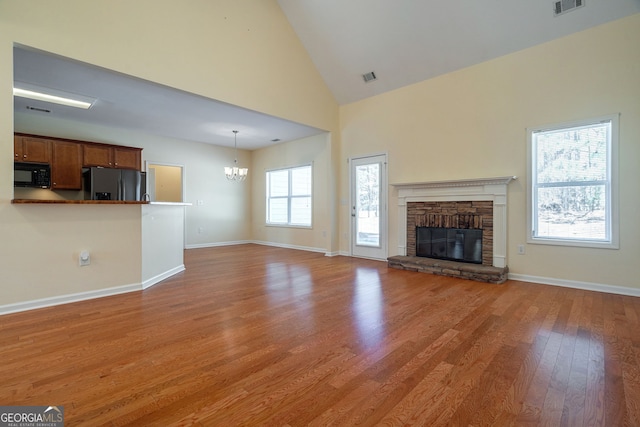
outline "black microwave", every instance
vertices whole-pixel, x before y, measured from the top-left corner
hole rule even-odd
[[[14,163],[14,187],[26,187],[49,188],[51,187],[51,179],[50,166],[45,164],[21,163]]]

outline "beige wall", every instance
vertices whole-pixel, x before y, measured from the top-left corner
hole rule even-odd
[[[389,153],[389,183],[448,180],[516,175],[518,180],[509,185],[508,263],[511,273],[527,276],[639,288],[636,265],[640,256],[640,223],[636,220],[640,207],[640,143],[640,48],[640,14],[437,78],[341,107],[342,166],[341,197],[348,198],[346,158],[384,151]],[[526,256],[516,254],[517,245],[526,243],[526,128],[606,115],[620,112],[620,250],[603,250],[526,244]],[[397,195],[391,186],[389,204],[390,254],[397,254]],[[340,211],[341,230],[348,230],[349,212],[344,208]],[[348,241],[341,239],[341,250],[348,250]]]
[[[179,166],[171,166],[154,164],[147,167],[147,171],[149,175],[153,174],[155,182],[154,188],[155,190],[155,201],[168,202],[183,202],[183,185],[182,172],[183,168]]]
[[[331,151],[331,139],[329,134],[323,134],[291,142],[279,144],[265,149],[257,150],[252,153],[252,163],[253,167],[251,185],[254,190],[252,209],[252,236],[253,240],[325,252],[331,252],[330,245],[330,237],[332,228],[331,217],[331,207],[333,203],[332,178],[330,173]],[[298,166],[311,164],[313,173],[312,180],[313,187],[312,228],[296,227],[274,227],[265,225],[266,207],[265,189],[266,185],[266,171],[288,167]]]
[[[0,248],[0,270],[2,274],[0,290],[0,305],[86,292],[93,292],[102,289],[133,285],[140,282],[141,275],[140,206],[54,205],[8,205],[3,202],[0,206],[0,231],[2,238]],[[91,253],[91,266],[79,268],[79,255],[84,249]]]
[[[105,0],[59,0],[43,1],[36,0],[24,2],[0,1],[0,163],[0,269],[3,275],[0,290],[0,306],[103,288],[125,286],[141,282],[140,208],[117,206],[16,206],[9,202],[13,198],[12,171],[13,142],[12,51],[14,43],[25,45],[294,121],[332,131],[338,129],[338,108],[275,0],[192,0],[186,8],[184,3],[166,0],[139,0],[132,2]],[[201,145],[200,156],[213,159],[206,169],[215,170],[228,160],[228,150]],[[247,189],[232,198],[214,199],[217,205],[246,207]],[[91,267],[77,268],[77,252],[89,246],[93,254]],[[219,237],[226,240],[242,240],[247,234],[230,234]],[[224,230],[227,223],[223,218],[215,224]],[[144,156],[157,156],[146,146]],[[211,198],[219,197],[209,185]]]

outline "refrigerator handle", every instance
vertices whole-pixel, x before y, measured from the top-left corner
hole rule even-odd
[[[122,179],[120,177],[118,180],[118,196],[117,200],[124,200],[124,191],[125,193],[124,187],[124,183]]]

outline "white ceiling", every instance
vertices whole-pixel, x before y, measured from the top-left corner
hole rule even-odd
[[[583,0],[583,6],[557,16],[553,12],[554,0],[291,0],[277,0],[339,104],[346,104],[421,81],[539,44],[610,21],[640,12],[640,0]],[[365,84],[361,75],[375,71],[377,80]],[[573,0],[561,0],[566,4]]]
[[[640,0],[583,0],[584,6],[554,17],[552,0],[339,0],[277,0],[280,6],[339,104],[346,104],[466,67],[629,15],[640,12]],[[168,137],[233,147],[233,129],[238,130],[238,148],[252,150],[274,144],[273,139],[288,141],[322,133],[321,130],[266,115],[68,59],[25,48],[14,48],[14,86],[33,85],[97,99],[90,111],[14,97],[14,113],[41,115],[141,131]],[[374,71],[378,80],[365,84],[361,74]],[[28,110],[27,106],[50,110],[50,113]]]
[[[143,132],[166,137],[230,147],[234,147],[234,130],[238,130],[237,143],[239,149],[253,150],[280,142],[290,141],[322,133],[321,130],[235,106],[70,59],[27,48],[14,47],[14,87],[26,89],[38,89],[49,94],[83,100],[87,98],[95,101],[92,107],[86,110],[14,96],[14,113],[55,118]],[[73,132],[67,130],[66,137],[73,138]],[[50,112],[34,110],[27,107],[43,109]]]

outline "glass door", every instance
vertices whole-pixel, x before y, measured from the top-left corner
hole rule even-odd
[[[350,159],[351,174],[351,215],[352,221],[351,250],[352,256],[377,259],[387,259],[387,238],[386,234],[387,212],[386,200],[387,196],[386,171],[386,155]]]

